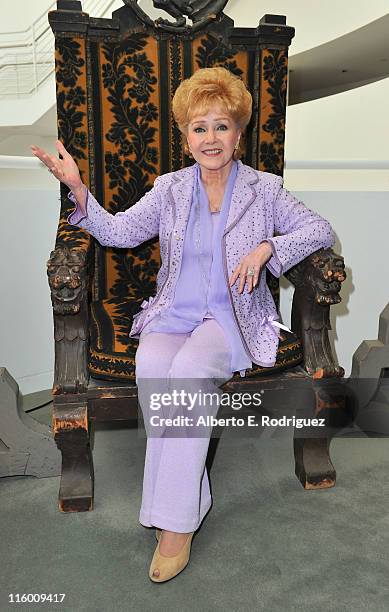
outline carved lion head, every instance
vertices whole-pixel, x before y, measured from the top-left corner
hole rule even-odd
[[[47,263],[47,271],[51,293],[51,297],[54,310],[56,314],[75,314],[80,311],[81,303],[87,299],[87,278],[88,280],[86,254],[84,251],[65,247],[59,247],[50,253],[50,258]]]

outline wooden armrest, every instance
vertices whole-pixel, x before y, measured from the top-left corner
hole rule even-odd
[[[55,349],[55,365],[53,394],[70,393],[86,393],[89,378],[88,367],[89,324],[89,289],[91,277],[91,249],[71,248],[64,246],[57,246],[55,250],[51,252],[47,267],[47,271],[53,308]]]
[[[335,253],[332,248],[327,248],[316,251],[288,271],[285,275],[292,283],[297,288],[303,285],[305,290],[317,304],[324,305],[332,305],[340,302],[341,298],[339,294],[341,287],[341,283],[346,279],[346,275],[343,257]]]
[[[343,256],[337,255],[331,248],[318,250],[289,270],[285,275],[295,287],[292,307],[291,328],[302,341],[304,353],[304,367],[308,373],[316,378],[344,375],[344,369],[335,363],[328,337],[328,332],[331,328],[329,313],[330,306],[341,301],[340,293],[341,283],[345,280],[346,276]]]

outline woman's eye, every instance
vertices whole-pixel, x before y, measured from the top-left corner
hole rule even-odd
[[[224,131],[228,129],[228,126],[222,124],[217,127],[218,131],[220,129],[222,129],[223,132]],[[198,127],[194,129],[195,134],[196,133],[198,133],[198,130],[204,131],[204,128],[200,127]]]

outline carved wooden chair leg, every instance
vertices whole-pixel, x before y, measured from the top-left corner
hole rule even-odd
[[[328,438],[308,438],[294,437],[294,444],[295,468],[295,474],[305,489],[329,488],[334,486],[336,481],[336,472],[329,455],[329,447],[331,440]],[[301,435],[301,430],[295,430],[295,434]]]
[[[59,496],[59,509],[64,512],[73,512],[88,511],[93,509],[94,484],[94,476],[93,461],[90,442],[87,400],[79,400],[75,403],[68,403],[64,406],[54,405],[52,421],[52,427],[57,446],[62,454],[62,469]]]
[[[322,429],[318,427],[310,427],[314,433],[311,437],[309,429],[295,429],[294,436],[294,451],[296,464],[295,472],[305,489],[328,488],[334,486],[336,481],[336,472],[330,458],[329,451],[331,440],[335,433],[351,423],[354,417],[354,406],[342,379],[335,377],[334,378],[313,380],[312,383],[315,397],[313,418],[324,420],[324,425]]]

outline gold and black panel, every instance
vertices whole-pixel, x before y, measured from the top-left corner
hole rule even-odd
[[[171,33],[159,30],[149,23],[143,24],[128,5],[114,12],[114,19],[94,19],[71,8],[80,3],[66,3],[68,10],[50,12],[49,19],[56,36],[56,73],[58,128],[59,137],[78,164],[82,179],[101,205],[112,214],[125,210],[134,204],[151,188],[156,177],[194,163],[184,154],[182,136],[172,117],[171,102],[178,85],[201,67],[223,66],[243,79],[253,96],[253,114],[245,136],[243,162],[261,170],[282,174],[285,121],[288,37],[291,33],[282,34],[282,27],[261,23],[259,28],[233,28],[233,22],[226,16],[205,28],[191,33]],[[85,231],[67,223],[66,219],[74,207],[67,197],[67,188],[61,187],[61,210],[56,243],[87,250],[93,245],[94,267],[91,312],[90,373],[96,377],[134,379],[134,358],[138,341],[128,338],[133,316],[139,309],[142,301],[155,293],[156,276],[161,263],[157,237],[132,249],[103,247]],[[301,361],[302,353],[300,343],[295,338],[280,344],[276,370]],[[279,281],[266,270],[266,278],[278,310],[279,306]],[[249,375],[257,375],[271,369],[254,366]]]

